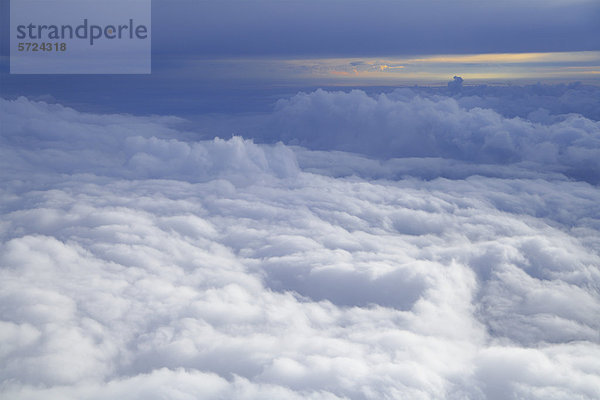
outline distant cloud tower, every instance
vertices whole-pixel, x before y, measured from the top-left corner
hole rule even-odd
[[[454,76],[452,81],[448,82],[448,88],[449,88],[451,92],[460,92],[462,88],[463,79],[459,76]]]

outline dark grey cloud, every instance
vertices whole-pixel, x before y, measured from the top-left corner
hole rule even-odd
[[[600,8],[595,1],[554,1],[550,2],[532,1],[448,1],[438,0],[416,1],[365,1],[359,0],[293,1],[153,1],[153,44],[155,53],[197,57],[260,55],[303,56],[350,56],[424,54],[597,50],[600,46],[598,20]]]
[[[413,54],[433,54],[600,50],[598,19],[600,15],[600,6],[593,0],[520,1],[432,0],[373,1],[359,0],[258,0],[254,1],[232,0],[223,1],[213,0],[196,1],[190,0],[153,0],[152,5],[152,38],[155,61],[163,56],[188,58],[224,56],[383,56]],[[0,48],[1,55],[8,55],[9,0],[1,0],[4,33]]]

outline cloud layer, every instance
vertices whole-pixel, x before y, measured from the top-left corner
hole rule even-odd
[[[584,155],[597,153],[597,121],[573,114],[549,125],[505,116],[491,110],[463,108],[451,98],[368,96],[362,92],[340,93],[314,92],[281,102],[264,131],[279,125],[282,138],[320,151],[282,145],[262,145],[240,137],[195,142],[175,118],[84,114],[68,108],[25,100],[1,101],[2,123],[0,253],[0,393],[10,399],[230,399],[288,398],[293,399],[507,399],[593,399],[600,396],[600,192],[597,185],[572,178],[582,162],[590,163],[584,178],[597,176],[597,161]],[[492,139],[504,132],[511,144],[498,153]],[[385,145],[394,132],[405,132],[393,142]],[[376,158],[330,150],[353,150]],[[367,141],[357,134],[362,130],[373,133]],[[297,134],[281,127],[303,126]]]

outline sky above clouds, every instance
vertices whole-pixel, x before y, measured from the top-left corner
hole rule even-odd
[[[600,69],[600,29],[597,22],[600,17],[600,6],[594,1],[415,1],[339,1],[208,1],[175,3],[154,1],[154,55],[175,61],[185,74],[201,74],[212,78],[231,79],[247,76],[261,79],[285,81],[296,80],[344,83],[349,80],[355,84],[372,84],[369,80],[383,80],[386,84],[435,82],[439,84],[453,75],[468,75],[468,79],[488,80],[535,79],[596,79]],[[347,71],[353,79],[340,80]],[[375,67],[365,69],[358,65]]]
[[[462,76],[468,84],[528,84],[540,81],[550,83],[578,81],[598,86],[600,74],[600,8],[597,1],[576,0],[530,1],[453,1],[437,0],[415,1],[300,0],[224,1],[152,1],[152,74],[147,76],[100,75],[24,76],[8,74],[8,0],[2,0],[3,27],[0,76],[4,96],[15,98],[21,95],[56,101],[90,111],[113,112],[127,111],[138,114],[165,113],[189,116],[194,114],[269,111],[278,98],[290,96],[301,90],[312,90],[322,87],[339,87],[443,85],[454,76]]]
[[[279,56],[296,57],[391,56],[445,54],[513,53],[599,50],[597,20],[600,6],[594,1],[471,1],[467,0],[451,1],[438,0],[372,1],[353,0],[309,1],[181,1],[172,6],[171,2],[156,0],[153,5],[156,17],[154,43],[158,52],[174,55],[189,55],[193,53],[200,57]]]
[[[378,81],[387,84],[440,83],[457,74],[476,80],[563,79],[597,80],[600,69],[600,29],[597,22],[600,17],[600,6],[594,1],[359,1],[312,1],[265,1],[185,2],[183,7],[173,7],[165,2],[155,2],[154,11],[160,15],[155,21],[154,52],[160,57],[164,55],[175,61],[186,75],[191,72],[223,79],[233,79],[248,76],[258,79],[285,81],[316,81],[320,84],[371,84]]]

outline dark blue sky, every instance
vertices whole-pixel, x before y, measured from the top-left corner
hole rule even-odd
[[[442,54],[459,54],[599,51],[600,47],[600,2],[571,0],[499,1],[453,1],[431,0],[387,1],[369,0],[242,1],[152,0],[152,75],[8,75],[8,0],[2,0],[2,32],[1,95],[5,97],[25,96],[56,101],[88,110],[142,113],[175,113],[184,115],[211,112],[253,112],[267,109],[277,97],[293,94],[301,89],[342,85],[347,87],[366,85],[387,86],[430,83],[443,84],[455,74],[486,80],[499,71],[504,83],[516,71],[512,62],[451,64],[413,63],[414,57]],[[403,75],[385,75],[386,81],[371,80],[373,73],[389,63],[396,61]],[[597,68],[598,62],[593,58],[574,65],[578,68]],[[359,71],[354,68],[359,62],[369,67]],[[538,78],[557,77],[555,72]],[[528,64],[527,71],[537,71]],[[308,62],[289,60],[313,60]]]
[[[396,1],[369,0],[241,1],[175,1],[153,0],[154,51],[171,55],[224,56],[298,56],[337,57],[392,56],[424,54],[493,53],[598,50],[600,45],[600,5],[599,1],[547,0],[520,1],[508,0],[495,1],[485,0],[418,0]]]

